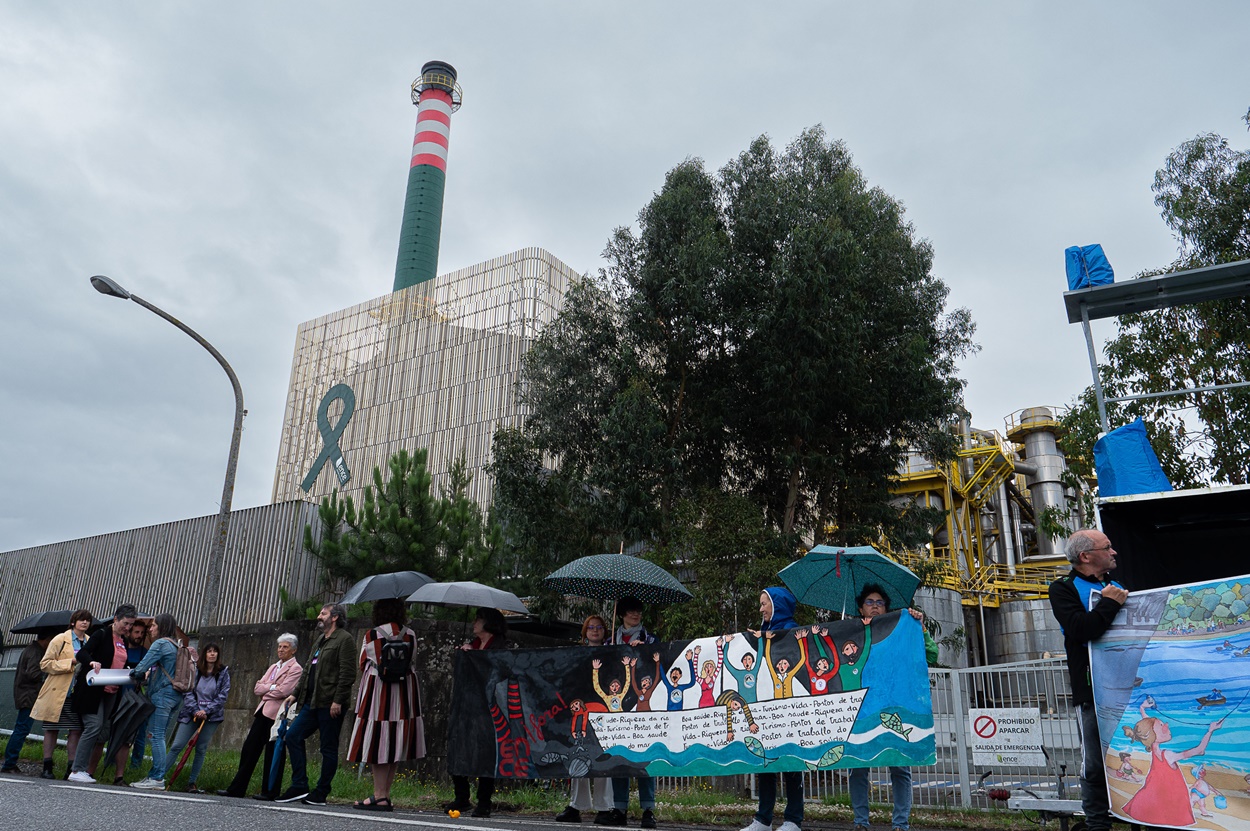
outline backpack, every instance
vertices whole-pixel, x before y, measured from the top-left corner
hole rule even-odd
[[[185,693],[194,689],[196,665],[189,648],[171,639],[171,643],[175,644],[177,650],[176,654],[175,669],[172,676],[161,666],[162,671],[170,681],[173,688],[176,692]]]
[[[403,682],[411,671],[413,649],[411,645],[402,638],[392,638],[388,637],[383,642],[380,649],[380,659],[378,663],[378,670],[379,676],[383,682],[392,684]]]

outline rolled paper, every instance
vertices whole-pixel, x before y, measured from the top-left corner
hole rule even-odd
[[[91,687],[107,685],[122,686],[129,686],[135,684],[127,669],[102,669],[87,672],[86,683]]]

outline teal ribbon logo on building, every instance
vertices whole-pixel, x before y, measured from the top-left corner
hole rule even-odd
[[[340,383],[331,388],[320,402],[317,415],[317,426],[323,442],[323,447],[301,484],[302,489],[307,492],[311,489],[326,461],[330,462],[341,486],[345,485],[351,477],[344,455],[338,443],[354,411],[355,405],[354,392],[345,384]],[[328,413],[330,405],[335,400],[343,400],[343,411],[333,427],[329,424]]]

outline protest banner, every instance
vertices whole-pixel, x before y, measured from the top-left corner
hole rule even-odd
[[[452,774],[506,778],[548,778],[657,775],[693,776],[862,766],[932,764],[935,760],[932,710],[921,626],[909,614],[891,613],[864,623],[858,618],[760,635],[750,632],[651,645],[462,652],[456,656],[449,736],[449,769]]]

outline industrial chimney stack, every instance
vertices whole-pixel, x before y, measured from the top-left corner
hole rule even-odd
[[[461,108],[462,96],[455,69],[443,61],[430,61],[423,66],[420,77],[413,82],[411,97],[418,110],[394,282],[394,292],[436,277],[451,114]]]

